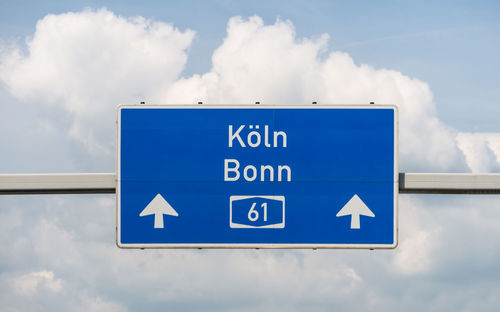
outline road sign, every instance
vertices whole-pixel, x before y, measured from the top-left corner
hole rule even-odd
[[[398,148],[398,114],[395,106],[328,106],[324,105],[294,106],[210,106],[206,105],[162,106],[131,105],[118,107],[117,216],[117,246],[132,248],[394,248],[397,244]]]

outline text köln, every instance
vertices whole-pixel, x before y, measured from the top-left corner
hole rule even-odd
[[[268,125],[261,126],[259,125],[240,125],[238,126],[228,125],[228,148],[238,147],[251,149],[263,146],[266,148],[287,148],[287,134],[283,131],[271,131]],[[252,164],[240,164],[240,161],[236,159],[224,159],[224,181],[239,181],[240,179],[251,182],[254,181],[267,181],[290,182],[292,179],[292,171],[289,165],[280,165],[274,166],[267,164],[256,165]]]

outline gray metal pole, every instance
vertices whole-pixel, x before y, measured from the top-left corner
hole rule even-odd
[[[19,195],[30,194],[90,194],[115,193],[116,189],[116,175],[113,173],[76,173],[74,174],[0,174],[0,194],[15,194]]]
[[[30,194],[91,194],[112,193],[116,193],[116,175],[113,173],[76,173],[74,174],[0,174],[0,194],[15,194],[19,195]],[[405,194],[500,194],[500,174],[479,174],[457,173],[399,173],[399,193]]]
[[[399,173],[399,193],[430,194],[500,194],[500,174],[493,173],[485,174],[459,173]]]

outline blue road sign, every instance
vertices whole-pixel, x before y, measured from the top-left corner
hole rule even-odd
[[[131,105],[118,107],[117,224],[117,246],[132,248],[394,248],[397,244],[398,149],[398,114],[395,106],[325,106],[321,105],[299,106],[224,106],[220,105],[160,106]]]

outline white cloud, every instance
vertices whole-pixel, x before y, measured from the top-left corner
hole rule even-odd
[[[62,287],[62,283],[61,279],[54,279],[54,273],[50,271],[43,270],[38,272],[33,272],[17,277],[9,279],[9,282],[14,291],[18,294],[25,296],[31,296],[35,294],[40,288],[48,290],[56,293],[61,291]]]
[[[126,19],[104,9],[47,16],[38,22],[36,32],[27,44],[27,53],[15,48],[0,58],[0,78],[18,99],[45,104],[52,110],[54,122],[64,130],[69,119],[70,136],[82,144],[87,155],[111,166],[114,152],[114,109],[118,103],[136,103],[144,99],[149,103],[194,103],[201,100],[206,103],[247,103],[300,104],[315,101],[334,104],[366,104],[371,102],[399,105],[400,113],[400,158],[402,167],[406,170],[423,169],[437,171],[465,169],[463,157],[455,142],[456,131],[440,122],[436,115],[432,93],[426,83],[406,76],[394,70],[375,69],[367,65],[357,65],[348,54],[334,51],[327,54],[328,35],[324,34],[316,39],[297,38],[292,22],[279,20],[272,25],[264,25],[261,18],[254,16],[247,20],[237,17],[230,19],[225,40],[215,51],[212,58],[213,66],[210,72],[186,78],[179,78],[187,59],[186,51],[191,43],[194,32],[189,30],[182,32],[167,24],[139,18]]]
[[[495,295],[500,293],[497,281],[500,270],[498,262],[499,251],[493,247],[500,243],[498,197],[420,197],[405,195],[400,196],[400,244],[396,250],[197,250],[121,250],[114,245],[115,208],[111,195],[95,196],[75,196],[39,197],[23,199],[20,207],[11,204],[16,200],[9,197],[0,199],[0,234],[3,244],[0,254],[0,264],[11,273],[0,273],[0,300],[8,307],[16,307],[21,310],[43,310],[108,309],[115,311],[144,309],[153,310],[183,310],[248,311],[252,310],[323,311],[334,305],[343,310],[379,310],[396,311],[409,307],[410,311],[426,310],[433,307],[443,310],[447,298],[455,298],[449,310],[458,309],[462,306],[479,304],[486,309],[496,306]],[[29,282],[17,283],[22,291],[16,291],[13,285],[16,280]],[[59,280],[61,287],[46,287]],[[33,271],[34,267],[47,268]],[[6,283],[8,288],[1,288]]]
[[[186,50],[194,37],[194,32],[190,30],[183,32],[166,23],[150,21],[140,17],[132,18],[120,17],[105,9],[96,11],[88,10],[82,12],[53,15],[48,15],[38,22],[34,36],[27,41],[27,53],[18,48],[4,52],[0,60],[0,78],[14,95],[23,101],[46,105],[52,113],[54,121],[65,131],[65,125],[69,119],[69,135],[83,145],[88,155],[98,155],[112,161],[113,159],[115,109],[118,104],[133,103],[153,98],[163,88],[177,79],[182,70],[187,59]]]
[[[275,104],[302,104],[314,101],[331,104],[367,104],[372,101],[381,104],[396,104],[400,110],[400,157],[403,169],[424,169],[433,171],[441,171],[465,169],[462,153],[456,146],[456,131],[440,122],[436,115],[436,111],[432,93],[426,83],[406,76],[397,71],[384,69],[378,70],[366,65],[357,65],[348,54],[334,51],[323,57],[326,51],[328,35],[324,34],[317,39],[297,39],[291,22],[278,20],[274,25],[264,25],[262,19],[254,16],[247,20],[237,17],[230,19],[227,29],[227,36],[222,44],[213,54],[213,66],[210,72],[177,81],[166,90],[161,102],[172,103],[193,103],[201,100],[205,103],[221,103],[232,104],[260,102]]]
[[[500,172],[500,133],[466,133],[460,132],[457,137],[459,147],[464,153],[467,163],[472,172]]]
[[[401,196],[399,199],[399,205],[403,211],[400,215],[399,220],[399,228],[401,240],[393,258],[395,267],[401,274],[410,275],[415,275],[428,273],[431,269],[435,260],[432,254],[438,252],[437,247],[440,240],[440,227],[433,219],[427,210],[421,208],[425,205],[415,197]]]
[[[90,297],[87,295],[81,295],[79,299],[78,305],[74,306],[74,311],[89,312],[121,312],[128,311],[128,309],[122,305],[120,303],[106,300],[100,297]]]

